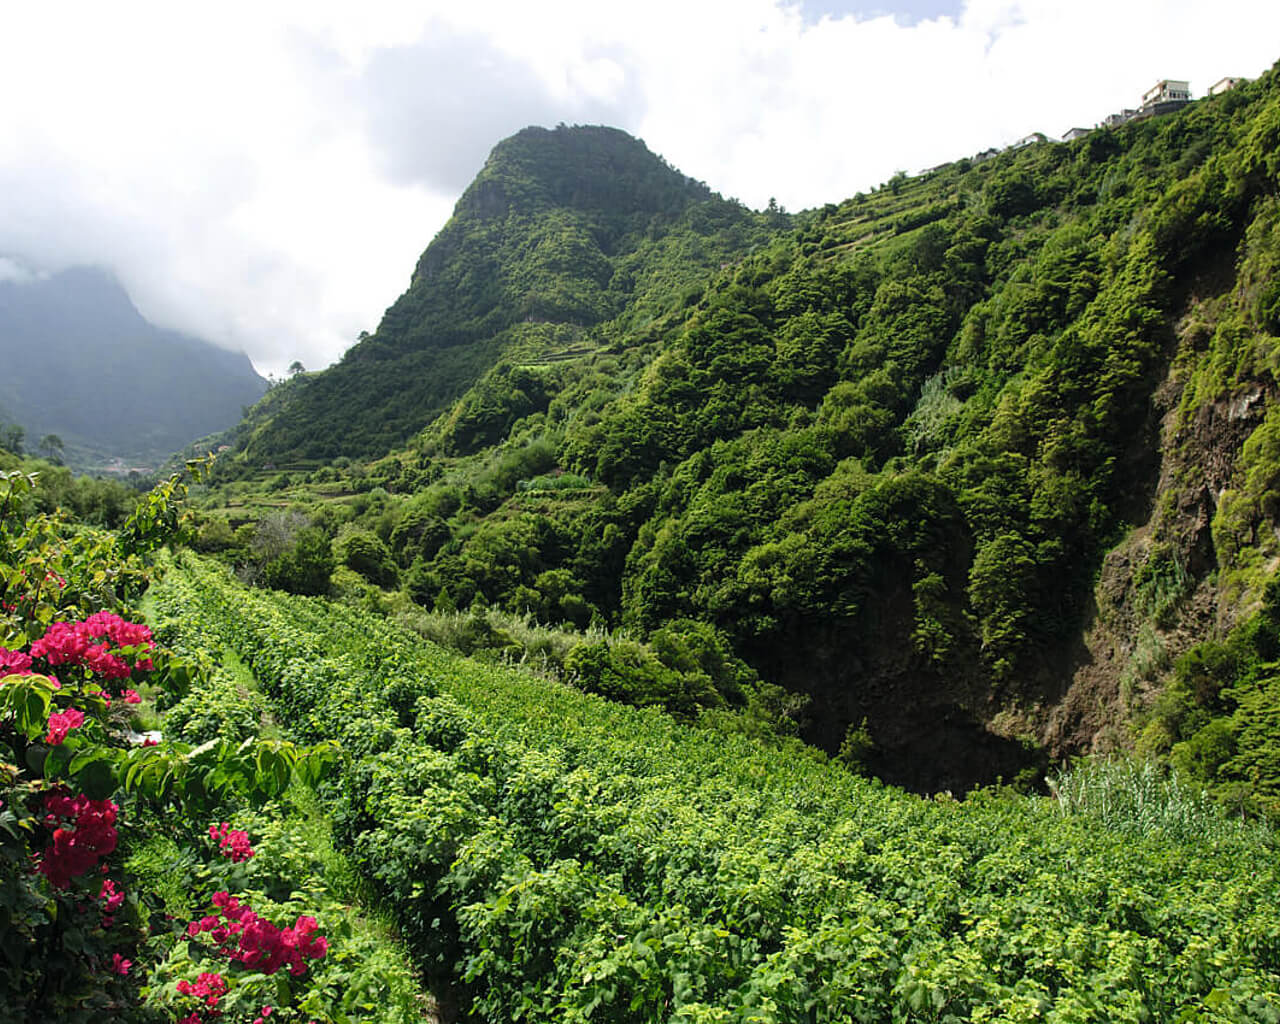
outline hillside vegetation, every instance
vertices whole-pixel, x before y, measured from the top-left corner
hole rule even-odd
[[[395,913],[406,938],[455,1003],[477,1020],[774,1022],[917,1021],[1260,1021],[1279,1017],[1280,933],[1273,908],[1280,888],[1271,833],[1242,826],[1178,786],[1114,768],[1063,778],[1060,801],[988,792],[963,802],[923,800],[860,778],[793,742],[748,740],[727,721],[705,728],[684,728],[660,712],[623,707],[525,672],[480,666],[389,626],[383,619],[326,601],[244,589],[217,569],[188,558],[157,592],[163,636],[184,649],[233,650],[251,665],[276,713],[299,741],[339,740],[346,757],[327,794],[337,805],[338,836]]]
[[[725,202],[612,128],[529,129],[500,144],[382,324],[331,370],[296,374],[257,403],[216,461],[198,459],[142,497],[10,453],[0,454],[0,1021],[410,1024],[414,1021],[819,1024],[853,1021],[1280,1022],[1280,402],[1280,69],[1169,116],[956,164],[797,216]]]
[[[378,456],[416,433],[495,365],[537,364],[522,407],[506,410],[509,423],[546,403],[537,386],[554,387],[554,364],[589,353],[603,341],[600,325],[628,312],[621,324],[642,331],[679,296],[683,288],[761,234],[762,219],[664,164],[640,143],[614,128],[527,129],[500,144],[457,204],[453,217],[420,258],[407,291],[388,309],[375,334],[363,336],[332,369],[312,377],[272,414],[245,431],[243,443],[249,458],[283,465],[338,456]],[[458,447],[468,451],[501,439],[502,424],[487,424],[485,433],[457,435]]]
[[[848,738],[880,777],[929,790],[1030,773],[1071,752],[1141,746],[1256,807],[1275,793],[1253,750],[1276,750],[1269,652],[1195,685],[1196,643],[1234,644],[1275,570],[1276,263],[1280,258],[1280,81],[1274,71],[1256,82],[1161,118],[947,166],[789,219],[715,203],[619,133],[592,129],[529,130],[500,145],[380,330],[256,429],[261,440],[305,424],[328,437],[323,452],[365,456],[378,447],[356,424],[376,403],[363,392],[345,392],[340,431],[306,403],[349,387],[357,368],[385,388],[437,387],[445,375],[407,370],[393,338],[445,338],[432,324],[462,324],[440,351],[473,363],[458,397],[407,445],[378,460],[255,478],[256,440],[222,470],[232,526],[288,505],[340,541],[357,532],[379,552],[350,568],[440,614],[481,604],[580,629],[593,622],[644,641],[676,620],[712,629],[760,677],[812,698],[804,736],[833,753]],[[604,157],[649,162],[619,193],[597,194],[595,168]],[[659,240],[610,225],[656,217],[670,228]],[[617,259],[625,247],[633,280],[671,284],[621,289]],[[568,217],[595,241],[570,256]],[[725,220],[715,236],[691,230],[711,210]],[[562,254],[555,275],[530,256],[551,247]],[[692,246],[709,257],[718,238],[719,265],[685,261]],[[427,304],[424,292],[447,280],[450,300]],[[483,340],[502,323],[502,355]],[[575,293],[569,279],[603,286]]]

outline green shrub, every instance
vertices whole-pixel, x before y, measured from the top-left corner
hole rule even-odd
[[[346,566],[380,587],[395,587],[398,582],[398,574],[392,554],[383,541],[374,534],[366,531],[352,532],[341,539],[338,545],[338,559]]]
[[[315,526],[301,530],[297,535],[293,547],[266,564],[263,570],[263,581],[268,587],[302,595],[320,595],[328,592],[334,561],[330,540],[323,531]]]

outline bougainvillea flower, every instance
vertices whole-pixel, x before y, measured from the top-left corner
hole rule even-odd
[[[79,728],[83,723],[85,718],[84,713],[74,708],[69,708],[64,711],[51,713],[48,722],[49,731],[45,738],[45,742],[50,745],[58,745],[62,743],[71,729]]]

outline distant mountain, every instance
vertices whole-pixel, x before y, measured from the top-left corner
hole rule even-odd
[[[42,278],[0,283],[0,419],[25,427],[28,448],[33,450],[42,436],[55,433],[65,442],[67,462],[81,469],[120,460],[129,465],[156,465],[175,450],[197,438],[230,426],[268,387],[243,353],[228,351],[196,337],[156,327],[143,318],[119,283],[101,268],[77,267]]]
[[[420,430],[504,358],[528,365],[571,358],[593,350],[606,336],[598,327],[615,319],[634,329],[668,307],[709,271],[761,238],[768,219],[720,197],[666,164],[638,140],[615,128],[562,126],[556,129],[528,128],[498,144],[455,208],[454,215],[420,258],[407,291],[389,308],[376,332],[355,344],[335,367],[304,379],[262,422],[250,421],[237,440],[253,465],[381,454]]]

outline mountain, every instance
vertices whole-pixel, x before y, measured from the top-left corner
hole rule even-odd
[[[63,439],[67,460],[78,468],[88,468],[119,460],[130,465],[155,466],[192,439],[229,427],[266,391],[266,384],[243,353],[233,353],[195,337],[149,324],[139,313],[120,284],[107,271],[78,266],[49,276],[20,281],[0,281],[0,359],[7,370],[0,378],[0,409],[4,419],[24,427],[30,449],[47,433]]]
[[[404,395],[403,371],[424,353],[466,352],[475,362],[436,390],[440,413],[408,442],[358,470],[330,467],[274,484],[329,530],[362,529],[387,552],[376,573],[431,610],[489,606],[583,628],[590,622],[626,629],[628,639],[563,657],[568,677],[614,696],[673,707],[740,700],[735,663],[811,699],[804,737],[894,782],[929,791],[1036,774],[1047,762],[1081,752],[1132,749],[1172,762],[1226,799],[1280,807],[1280,498],[1280,72],[1161,117],[956,163],[793,217],[737,214],[686,182],[655,243],[607,224],[654,217],[657,192],[637,182],[680,180],[657,172],[604,197],[592,162],[547,157],[576,151],[577,130],[524,132],[500,146],[375,337],[355,347],[340,367],[302,383],[295,406],[363,380],[363,394]],[[744,225],[736,249],[688,263],[694,212],[709,208]],[[376,435],[363,431],[344,449],[340,432],[316,450],[367,455]],[[619,134],[591,128],[583,138],[640,153]],[[632,290],[617,287],[621,246],[626,238]],[[568,250],[580,255],[549,266],[533,254]],[[674,671],[698,690],[670,696]],[[520,643],[507,633],[492,645],[506,656]],[[265,419],[257,437],[283,436]]]
[[[761,236],[762,219],[667,166],[639,141],[614,128],[562,126],[553,130],[529,128],[500,143],[455,208],[454,215],[419,259],[408,289],[387,311],[375,334],[363,336],[329,371],[312,376],[239,439],[252,465],[382,453],[418,432],[494,365],[504,360],[539,365],[577,358],[606,340],[600,326],[626,312],[628,326],[639,329],[687,285]]]

